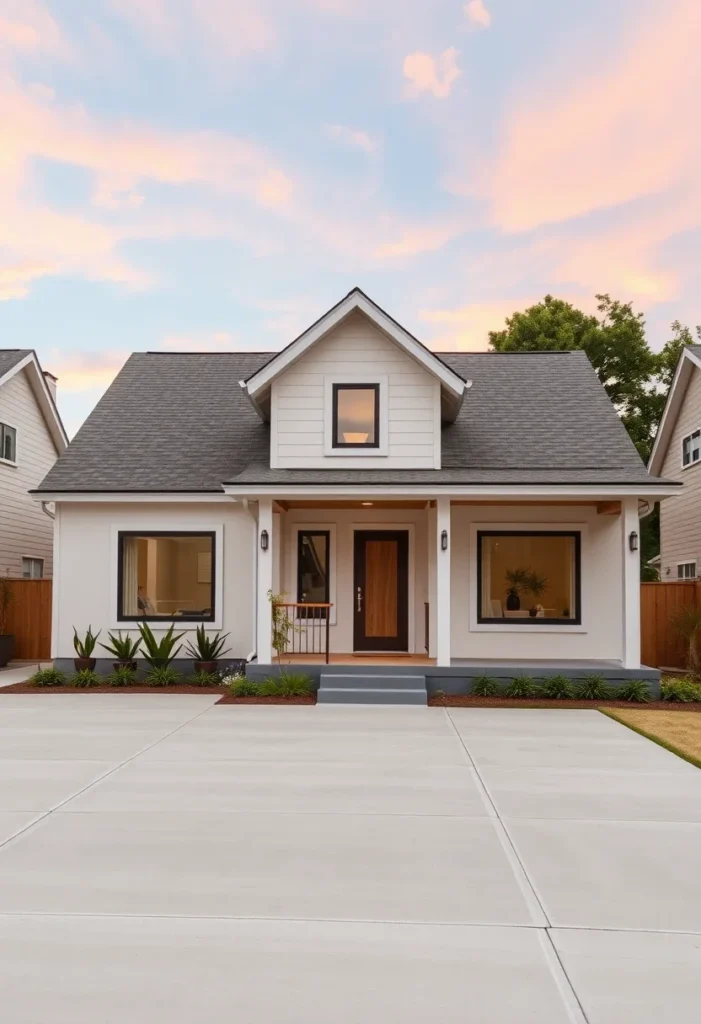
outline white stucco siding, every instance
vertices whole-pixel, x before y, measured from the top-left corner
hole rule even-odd
[[[332,543],[330,586],[330,599],[333,604],[330,631],[330,647],[332,654],[353,652],[354,549],[354,529],[370,530],[377,528],[409,530],[409,650],[413,653],[425,654],[425,603],[428,598],[427,513],[420,509],[293,509],[279,517],[282,534],[280,549],[280,588],[287,593],[289,601],[297,601],[297,535],[300,528],[332,529]]]
[[[272,385],[271,402],[271,466],[283,468],[440,468],[440,386],[438,381],[360,313],[355,313],[336,327]],[[387,448],[387,455],[333,456],[325,455],[325,431],[328,427],[326,380],[335,375],[357,378],[364,382],[374,377],[386,379],[387,385]]]
[[[452,506],[451,607],[451,658],[490,659],[621,659],[623,655],[623,555],[624,549],[621,516],[599,515],[593,506],[542,507]],[[531,529],[544,524],[555,529],[581,529],[582,626],[489,626],[477,624],[477,566],[476,533],[477,523],[482,529],[517,528]]]
[[[80,632],[92,624],[93,630],[102,629],[104,639],[107,631],[119,628],[116,616],[117,561],[116,534],[119,529],[151,531],[186,530],[218,531],[217,569],[221,585],[216,622],[207,627],[213,632],[218,629],[230,634],[227,644],[231,658],[247,656],[255,646],[254,602],[255,598],[255,523],[241,507],[231,503],[213,502],[198,504],[158,503],[130,504],[102,504],[62,503],[57,506],[56,552],[58,560],[54,591],[53,657],[73,658],[73,626]],[[193,632],[198,623],[182,623],[181,628]],[[162,632],[151,622],[156,636]],[[124,631],[136,631],[131,623]],[[98,647],[99,656],[106,654]]]
[[[40,558],[44,560],[44,576],[52,576],[53,536],[53,522],[43,511],[41,505],[30,496],[29,491],[39,485],[57,458],[57,451],[33,392],[25,371],[21,370],[0,387],[0,421],[17,429],[17,463],[15,467],[0,460],[0,575],[22,576],[22,557]]]
[[[701,428],[701,370],[694,366],[660,472],[664,478],[681,481],[684,486],[679,495],[662,502],[660,506],[661,562],[660,571],[662,580],[677,578],[677,564],[694,561],[701,573],[701,461],[682,469],[682,441],[684,437]]]

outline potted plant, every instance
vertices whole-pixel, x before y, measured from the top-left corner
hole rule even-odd
[[[94,670],[96,664],[96,660],[92,655],[101,631],[94,635],[90,625],[84,638],[80,638],[74,626],[74,648],[77,656],[74,660],[74,665],[77,672],[86,669]]]
[[[141,637],[134,639],[127,635],[124,638],[120,630],[116,635],[112,633],[108,633],[110,644],[101,643],[100,645],[117,660],[112,664],[115,671],[121,668],[125,668],[135,673],[137,667],[136,658],[140,648],[141,642]]]
[[[185,633],[174,634],[174,623],[171,624],[168,630],[158,642],[148,623],[139,623],[138,627],[141,634],[141,641],[143,645],[143,656],[151,668],[164,668],[170,665],[180,649],[181,645],[175,646]]]
[[[0,667],[4,666],[13,658],[15,640],[14,635],[6,632],[9,618],[9,609],[13,596],[8,577],[1,576],[0,579]]]
[[[197,627],[195,643],[189,641],[186,646],[186,651],[194,662],[194,669],[196,673],[212,673],[216,671],[218,660],[225,651],[224,644],[229,634],[216,633],[212,638],[206,634],[204,623]]]
[[[528,583],[530,572],[527,568],[508,569],[505,574],[505,580],[507,584],[507,591],[506,606],[507,610],[512,611],[520,610],[521,604],[520,599],[520,595],[524,590],[528,589]]]
[[[548,582],[547,577],[538,575],[535,571],[530,571],[526,588],[533,596],[535,600],[529,611],[530,617],[536,617],[538,613],[542,608],[537,599],[547,590]]]

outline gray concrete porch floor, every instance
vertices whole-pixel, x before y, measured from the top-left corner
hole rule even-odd
[[[696,867],[701,836],[701,772],[594,711],[374,707],[217,707],[209,695],[8,695],[0,700],[0,991],[6,1024],[93,1024],[238,1020],[266,1024],[363,1024],[389,1021],[488,1024],[608,1024],[697,1023],[701,991],[701,879]]]

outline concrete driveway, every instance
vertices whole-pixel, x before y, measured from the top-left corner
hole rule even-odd
[[[260,1024],[427,1024],[555,1024],[588,1021],[592,1024],[698,1024],[701,990],[701,772],[594,711],[468,710],[341,707],[214,707],[213,696],[126,695],[9,695],[0,699],[0,995],[3,1024],[181,1024],[228,1020]]]

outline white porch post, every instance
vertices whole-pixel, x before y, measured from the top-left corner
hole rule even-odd
[[[435,559],[435,655],[437,665],[449,666],[451,658],[451,509],[450,499],[440,498],[436,500]],[[446,541],[442,538],[445,532]]]
[[[640,550],[630,551],[630,536],[633,532],[639,535],[640,529],[637,498],[623,500],[621,512],[622,551],[623,629],[623,668],[639,669],[641,662],[640,590]]]
[[[269,498],[261,498],[259,502],[257,532],[257,616],[256,641],[258,664],[272,664],[272,611],[267,592],[273,589],[274,535],[273,501]],[[261,539],[264,531],[268,532],[267,550],[263,550]]]

